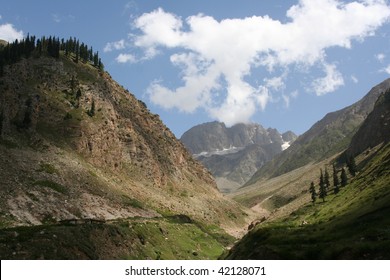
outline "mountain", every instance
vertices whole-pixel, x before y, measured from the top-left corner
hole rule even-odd
[[[367,149],[374,147],[381,143],[388,143],[390,140],[390,88],[387,88],[386,91],[381,94],[375,104],[374,110],[369,114],[363,124],[359,128],[359,129],[353,137],[350,144],[348,148],[345,152],[345,157],[355,156],[361,153]]]
[[[367,117],[352,138],[351,142],[347,145],[346,154],[355,158],[357,163],[358,169],[356,176],[348,175],[349,183],[336,194],[330,188],[325,200],[312,203],[308,182],[305,187],[301,187],[301,194],[270,215],[267,222],[260,223],[238,243],[232,249],[225,257],[231,259],[390,259],[390,234],[386,227],[390,221],[390,150],[388,122],[390,118],[389,102],[390,98],[390,89],[385,89],[379,96],[372,111]],[[284,186],[286,192],[295,183],[290,178],[298,172],[301,182],[303,177],[310,178],[313,172],[310,164],[304,167],[266,181],[278,180],[279,184]],[[335,164],[337,168],[346,167],[335,155],[328,165]],[[297,200],[307,200],[303,202],[296,203]],[[340,159],[345,159],[344,152]],[[318,176],[318,171],[321,166],[316,166]],[[290,203],[290,210],[286,208]]]
[[[197,159],[211,172],[216,179],[218,186],[221,191],[226,193],[236,189],[243,184],[262,166],[276,155],[286,148],[296,139],[296,135],[292,132],[287,132],[282,135],[275,129],[265,129],[259,124],[247,124],[241,123],[227,128],[224,123],[216,122],[211,122],[195,126],[184,133],[180,140],[194,156]]]
[[[0,228],[17,235],[27,232],[56,229],[64,221],[86,224],[96,221],[105,222],[138,217],[151,221],[179,215],[185,217],[206,235],[208,227],[213,227],[233,233],[241,228],[250,217],[244,208],[220,194],[210,173],[193,158],[162,122],[158,116],[151,113],[142,101],[136,99],[130,92],[119,85],[105,72],[91,62],[77,57],[77,52],[68,54],[60,48],[52,55],[43,49],[61,40],[42,39],[40,48],[36,47],[27,55],[3,65],[0,87]],[[97,243],[99,234],[112,230],[103,225],[87,226],[86,238],[93,234],[94,238],[87,241],[96,248],[103,245]],[[86,230],[84,226],[75,226],[70,232]],[[6,249],[12,244],[0,238]],[[180,221],[175,228],[184,227]],[[207,234],[208,238],[214,239],[213,234]],[[15,255],[23,258],[18,250]],[[78,258],[76,253],[69,258]]]
[[[381,94],[390,88],[390,79],[387,79],[378,85],[372,88],[364,98],[352,105],[345,108],[328,114],[322,119],[316,123],[306,132],[300,136],[293,142],[289,148],[278,155],[271,161],[266,164],[256,172],[246,185],[252,184],[264,178],[274,177],[288,172],[312,162],[316,162],[340,152],[346,149],[352,137],[358,128],[372,110],[376,101]]]

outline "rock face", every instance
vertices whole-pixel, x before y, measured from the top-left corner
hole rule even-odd
[[[355,156],[361,153],[367,149],[372,148],[382,143],[387,144],[390,140],[390,87],[379,96],[379,97],[375,104],[373,111],[369,114],[359,129],[353,137],[351,142],[348,148],[345,153],[347,157],[351,156]]]
[[[296,138],[296,135],[292,132],[287,132],[282,135],[275,129],[265,129],[261,125],[252,123],[248,124],[240,123],[228,128],[224,123],[216,122],[211,122],[196,126],[185,132],[180,139],[191,153],[200,161],[204,164],[217,180],[218,188],[223,192],[230,192],[243,184],[263,165],[277,154],[288,147]]]
[[[6,66],[0,81],[0,168],[1,223],[11,225],[40,224],[47,220],[59,220],[79,218],[110,219],[133,216],[149,217],[172,213],[188,215],[196,220],[228,227],[238,223],[244,215],[238,204],[224,198],[218,191],[210,173],[192,157],[166,126],[161,121],[158,115],[151,114],[143,102],[138,100],[129,92],[119,85],[106,73],[98,70],[87,63],[76,63],[62,55],[59,59],[46,57],[23,59],[19,62]],[[227,212],[231,213],[231,217],[225,216]]]

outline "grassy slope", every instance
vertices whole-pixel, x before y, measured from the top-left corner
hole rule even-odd
[[[390,143],[376,153],[352,182],[341,190],[339,194],[328,196],[326,202],[318,202],[314,205],[308,204],[292,213],[289,217],[268,223],[262,224],[248,234],[229,254],[226,258],[235,259],[364,259],[390,259]],[[303,220],[308,223],[303,225]]]
[[[232,242],[231,238],[217,229],[200,225],[177,216],[176,217],[147,219],[138,218],[117,220],[104,224],[60,225],[44,225],[32,227],[23,227],[0,230],[0,259],[7,259],[215,259],[223,253],[227,244]]]

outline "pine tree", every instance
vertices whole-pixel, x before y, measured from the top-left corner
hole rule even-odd
[[[98,52],[96,52],[93,59],[93,65],[96,67],[100,66],[99,65],[99,59]]]
[[[88,110],[87,114],[91,117],[93,117],[95,114],[95,102],[93,99],[92,102],[90,110]]]
[[[75,63],[78,63],[79,59],[80,46],[79,41],[80,40],[77,40],[75,48]]]
[[[344,187],[348,184],[348,180],[347,175],[345,169],[346,168],[342,168],[341,175],[341,186]]]
[[[334,193],[336,194],[339,192],[339,188],[340,184],[339,179],[337,175],[337,171],[334,163],[333,166],[333,179],[334,189]]]
[[[320,189],[319,187],[319,198],[321,198],[325,203],[325,198],[327,195],[327,191],[325,183],[323,173],[321,168],[320,182],[319,185]]]
[[[317,194],[315,189],[314,182],[311,182],[311,184],[309,190],[311,194],[311,198],[314,205],[315,202],[317,197]]]
[[[325,188],[327,189],[327,191],[330,186],[330,177],[326,167],[325,168],[324,180]]]
[[[78,89],[76,95],[76,108],[79,108],[80,104],[80,98],[82,94],[80,89]]]
[[[356,163],[355,160],[353,156],[350,156],[347,161],[347,166],[350,174],[354,177],[356,175],[357,169]]]

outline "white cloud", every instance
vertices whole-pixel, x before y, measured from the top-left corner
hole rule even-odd
[[[116,57],[116,61],[119,63],[128,63],[128,62],[132,63],[136,62],[136,57],[135,59],[134,55],[130,54],[120,54]]]
[[[379,62],[383,63],[384,59],[385,59],[386,55],[382,53],[380,53],[375,56],[375,57]]]
[[[295,91],[291,92],[291,97],[296,98],[298,97],[299,93],[296,89]]]
[[[285,94],[284,95],[283,93],[282,98],[285,104],[286,108],[289,108],[290,106],[290,96],[289,96]]]
[[[353,82],[353,83],[357,84],[359,81],[357,77],[353,75],[351,75],[351,79]]]
[[[125,48],[125,40],[123,39],[115,42],[111,42],[107,43],[103,50],[105,52],[110,52],[114,50],[121,50]]]
[[[283,80],[285,78],[282,76],[279,77],[267,78],[264,79],[265,85],[269,88],[277,91],[285,88],[285,84]]]
[[[387,67],[382,70],[382,72],[384,72],[390,75],[390,65],[387,66]]]
[[[309,68],[320,63],[324,68],[326,75],[313,81],[312,88],[318,96],[334,91],[345,83],[335,64],[326,63],[326,49],[333,47],[351,48],[353,40],[361,41],[368,36],[373,35],[374,31],[390,18],[390,8],[383,0],[366,0],[346,3],[334,0],[300,0],[298,4],[291,7],[287,12],[288,22],[283,23],[268,16],[255,16],[244,18],[225,19],[218,21],[212,17],[200,14],[183,19],[174,14],[166,12],[160,8],[152,12],[143,14],[134,21],[134,27],[137,33],[132,34],[133,45],[146,51],[142,59],[151,59],[165,49],[170,49],[175,52],[171,57],[171,64],[181,69],[183,85],[174,89],[170,89],[164,86],[162,81],[153,82],[148,90],[152,102],[166,108],[177,108],[182,111],[193,112],[199,108],[203,108],[213,117],[230,124],[240,121],[248,121],[257,110],[263,110],[272,98],[272,91],[284,88],[284,78],[280,77],[263,80],[265,85],[255,86],[249,82],[253,68],[262,68],[271,72],[277,67],[287,68],[293,65],[303,65]]]
[[[7,24],[0,25],[0,39],[10,42],[12,42],[16,40],[17,39],[19,40],[23,38],[24,37],[23,32],[24,31],[18,31],[17,28],[16,30],[12,24],[6,23]]]
[[[73,21],[75,20],[75,16],[74,16],[70,14],[63,16],[65,15],[56,14],[58,13],[55,13],[51,14],[51,16],[52,20],[56,23],[60,23],[64,21]]]
[[[326,76],[321,78],[315,79],[312,84],[312,91],[313,89],[317,96],[320,96],[334,91],[344,84],[344,80],[340,72],[336,69],[336,65],[332,64],[324,64],[324,70],[326,74]]]
[[[299,93],[298,92],[297,90],[294,91],[289,94],[291,95],[286,94],[282,94],[282,98],[284,102],[286,108],[289,108],[290,106],[291,99],[295,99],[297,98]]]
[[[61,18],[58,14],[52,14],[51,16],[53,21],[57,23],[59,23],[63,20]]]

